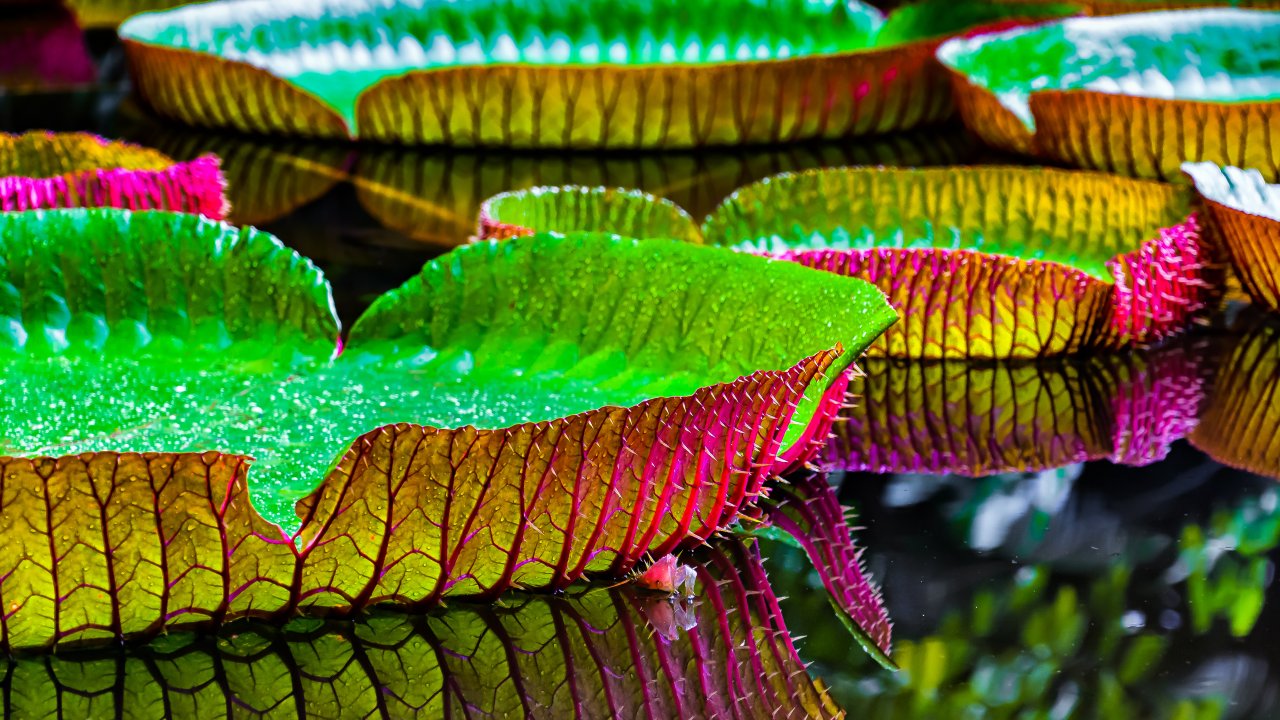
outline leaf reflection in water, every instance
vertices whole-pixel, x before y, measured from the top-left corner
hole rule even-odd
[[[842,714],[819,680],[810,677],[792,642],[754,544],[728,540],[700,557],[697,572],[697,598],[690,602],[630,588],[585,590],[562,597],[526,596],[496,607],[459,604],[446,611],[425,615],[377,613],[355,620],[296,619],[283,628],[252,622],[232,624],[216,636],[180,633],[160,637],[148,645],[120,650],[10,658],[1,686],[5,717],[253,717],[476,717],[834,717]]]
[[[1214,381],[1214,390],[1206,407],[1200,424],[1190,437],[1192,443],[1223,464],[1257,473],[1275,479],[1280,479],[1280,324],[1273,319],[1255,317],[1244,320],[1244,332],[1237,335],[1220,362],[1216,363],[1218,371]]]
[[[355,152],[346,146],[302,141],[230,136],[160,125],[135,107],[125,106],[123,135],[157,148],[175,158],[193,158],[210,151],[222,157],[235,223],[259,225],[272,222],[325,195],[331,201],[343,197],[332,189],[349,181],[360,207],[379,224],[393,231],[386,241],[404,243],[404,238],[446,249],[465,242],[474,234],[481,203],[497,194],[540,186],[569,184],[637,188],[672,200],[699,218],[709,213],[737,188],[781,172],[850,165],[929,166],[973,161],[977,149],[957,127],[902,134],[859,143],[827,143],[796,145],[783,149],[716,149],[655,154],[618,153],[542,154],[522,152],[367,147]]]
[[[1145,465],[1165,457],[1171,444],[1194,428],[1205,389],[1203,351],[1193,339],[1155,349],[1090,357],[1051,359],[1033,362],[906,361],[866,357],[860,364],[866,375],[851,381],[850,392],[858,399],[834,428],[836,439],[828,446],[823,464],[827,470],[914,473],[952,473],[975,477],[994,473],[1044,470],[1104,457],[1120,464]]]
[[[1170,472],[1196,455],[1183,446],[1165,463],[1150,471],[1119,470],[1129,487],[1125,504],[1103,505],[1118,496],[1114,481],[1097,483],[1100,471],[1069,488],[1059,510],[1046,520],[1052,537],[1037,537],[1043,528],[1006,528],[1005,535],[1027,534],[988,551],[973,546],[976,524],[989,515],[981,507],[1005,501],[981,490],[983,482],[959,478],[931,499],[918,487],[916,504],[879,507],[872,513],[884,533],[871,537],[870,568],[893,567],[885,576],[897,619],[894,656],[902,672],[873,675],[871,662],[820,630],[834,621],[815,590],[823,582],[796,548],[765,542],[777,590],[790,598],[784,607],[793,630],[807,636],[803,651],[851,717],[950,717],[1253,718],[1277,716],[1270,624],[1275,617],[1263,607],[1275,570],[1275,550],[1280,540],[1280,490],[1268,480],[1222,470],[1206,460],[1183,474],[1204,484],[1171,494]],[[888,502],[890,485],[850,475],[844,489],[867,503]],[[896,532],[909,517],[917,530],[909,536]],[[924,475],[899,475],[896,481],[926,480]],[[1040,481],[1034,475],[1021,481],[1032,486]],[[1011,487],[1019,481],[1009,474],[1003,481]]]
[[[778,539],[803,549],[823,585],[824,594],[834,609],[841,624],[866,651],[883,667],[897,669],[891,650],[892,623],[885,607],[880,590],[864,567],[864,549],[855,545],[847,518],[848,510],[842,506],[825,473],[797,474],[770,488],[768,498],[761,502],[766,526],[758,532],[763,536]]]

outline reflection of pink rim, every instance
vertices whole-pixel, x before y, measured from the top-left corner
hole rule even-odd
[[[1159,359],[1120,383],[1111,403],[1113,421],[1111,462],[1139,466],[1159,461],[1167,455],[1172,443],[1188,435],[1198,425],[1199,411],[1205,396],[1205,381],[1202,368],[1192,352],[1161,354]]]
[[[766,516],[768,522],[791,537],[803,547],[827,590],[830,602],[858,641],[884,666],[897,668],[891,657],[892,624],[885,609],[879,588],[871,582],[863,562],[863,552],[853,541],[849,526],[835,490],[824,475],[811,473],[780,484],[772,490]]]
[[[978,476],[1004,472],[1038,471],[1104,458],[1115,463],[1140,466],[1164,459],[1173,443],[1194,430],[1205,395],[1205,370],[1200,347],[1178,346],[1133,355],[1117,355],[1035,365],[976,366],[961,362],[931,363],[871,360],[870,373],[854,390],[864,397],[834,428],[835,440],[825,448],[820,463],[825,469],[887,473],[921,473]]]

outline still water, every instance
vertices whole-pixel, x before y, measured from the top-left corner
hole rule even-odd
[[[883,588],[901,671],[882,670],[846,633],[802,550],[777,540],[726,541],[696,556],[701,589],[692,602],[672,602],[626,588],[508,599],[496,607],[459,604],[426,615],[380,614],[353,621],[297,620],[285,627],[245,622],[212,636],[177,632],[146,645],[14,658],[5,666],[0,699],[8,717],[241,717],[630,716],[848,716],[856,718],[1280,718],[1280,654],[1272,641],[1280,599],[1272,589],[1280,532],[1280,504],[1273,475],[1280,475],[1280,449],[1265,412],[1280,413],[1280,329],[1237,308],[1223,321],[1158,350],[1034,365],[869,363],[855,387],[865,400],[849,411],[820,468],[852,514],[866,567]],[[180,160],[217,152],[231,183],[232,221],[264,228],[321,265],[333,285],[340,315],[348,325],[370,301],[473,233],[479,203],[492,194],[535,185],[575,184],[638,187],[669,198],[700,218],[737,186],[785,170],[852,164],[943,165],[1003,161],[953,127],[839,145],[692,154],[542,156],[327,145],[187,131],[150,117],[128,98],[120,52],[108,35],[82,38],[94,70],[74,88],[0,92],[0,130],[83,130],[153,146]]]

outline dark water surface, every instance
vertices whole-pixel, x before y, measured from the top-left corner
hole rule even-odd
[[[1276,482],[1229,466],[1242,465],[1280,476],[1273,428],[1226,422],[1261,409],[1280,415],[1280,329],[1237,308],[1227,320],[1158,351],[1023,367],[876,365],[859,388],[873,403],[916,402],[930,422],[887,421],[857,408],[824,462],[843,502],[855,509],[867,567],[884,588],[901,672],[883,671],[848,637],[802,551],[780,542],[724,543],[700,556],[705,591],[689,607],[624,590],[514,599],[494,608],[464,606],[426,616],[378,615],[356,621],[299,620],[284,628],[245,623],[214,637],[177,633],[144,647],[18,658],[6,667],[0,697],[8,717],[313,716],[522,715],[532,707],[548,717],[832,714],[820,686],[853,718],[1263,718],[1280,716],[1280,598],[1273,589],[1280,527]],[[473,233],[478,204],[491,194],[538,184],[635,186],[669,197],[699,218],[741,184],[784,170],[847,164],[946,165],[998,160],[955,127],[828,146],[688,154],[540,156],[317,144],[197,132],[149,116],[128,99],[121,55],[108,34],[85,38],[98,80],[73,90],[0,91],[0,130],[84,130],[153,146],[181,160],[210,151],[223,156],[237,223],[256,224],[318,263],[333,284],[341,318],[348,326],[368,302]],[[803,664],[790,651],[779,610]]]

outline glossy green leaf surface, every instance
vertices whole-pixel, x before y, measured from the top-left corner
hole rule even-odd
[[[405,2],[261,2],[252,0],[204,5],[171,13],[140,16],[122,25],[122,36],[142,42],[212,54],[257,65],[326,101],[350,122],[354,122],[357,95],[379,81],[412,70],[511,64],[556,65],[708,63],[774,59],[844,52],[872,47],[884,16],[862,3],[834,4],[821,0],[775,0],[744,4],[732,13],[725,13],[722,0],[648,0],[565,2],[554,0],[487,0],[465,3],[425,0]]]
[[[0,357],[0,537],[11,550],[0,561],[0,645],[8,649],[95,643],[244,617],[280,617],[296,612],[350,613],[378,604],[430,606],[449,596],[494,597],[513,588],[565,588],[593,573],[617,577],[722,531],[755,506],[768,477],[814,456],[846,391],[849,363],[896,316],[878,291],[864,283],[714,248],[593,234],[547,235],[467,246],[427,264],[413,280],[374,302],[337,355],[330,290],[314,267],[265,234],[183,215],[110,209],[0,214],[0,265],[8,346]],[[884,625],[883,608],[871,606],[873,622]]]
[[[1150,98],[1230,102],[1280,100],[1280,12],[1217,9],[1134,14],[1100,18],[1073,18],[1037,27],[950,41],[938,50],[939,59],[977,85],[989,90],[1030,129],[1035,128],[1029,101],[1033,92],[1052,90],[1088,90]]]
[[[265,234],[167,213],[69,212],[0,216],[0,236],[9,241],[2,268],[8,344],[0,396],[4,454],[64,455],[94,451],[221,451],[253,454],[258,459],[252,489],[255,506],[271,521],[294,528],[293,501],[311,491],[339,451],[360,433],[399,421],[442,427],[501,428],[664,396],[679,396],[760,370],[784,370],[801,357],[842,344],[846,350],[827,383],[894,317],[881,296],[865,284],[765,260],[674,243],[629,241],[602,236],[542,237],[528,243],[471,245],[431,263],[408,285],[376,302],[353,330],[345,353],[330,361],[337,329],[326,285],[316,270]],[[787,444],[800,438],[825,386],[818,386],[797,413]],[[207,267],[200,247],[217,246],[219,267]],[[669,276],[668,286],[656,290],[649,278]]]
[[[350,127],[356,126],[358,97],[373,86],[411,71],[522,65],[559,67],[699,66],[829,56],[883,48],[942,36],[977,25],[1017,17],[1057,17],[1074,9],[1069,5],[1051,5],[1022,8],[972,2],[930,2],[888,18],[872,6],[857,1],[834,3],[827,0],[757,0],[726,5],[726,0],[589,0],[569,3],[556,0],[485,0],[463,3],[440,0],[402,0],[398,2],[289,0],[282,2],[235,0],[137,16],[121,26],[122,38],[156,47],[197,53],[258,67],[323,101]]]
[[[1103,174],[1023,167],[982,166],[965,168],[836,168],[773,176],[734,191],[698,228],[685,210],[641,191],[573,186],[531,189],[498,195],[481,206],[478,234],[486,238],[518,237],[538,230],[566,232],[599,229],[637,237],[671,237],[775,257],[876,283],[902,317],[869,351],[872,355],[925,358],[1030,358],[1148,343],[1183,331],[1213,296],[1196,217],[1188,217],[1189,194],[1185,188]]]

